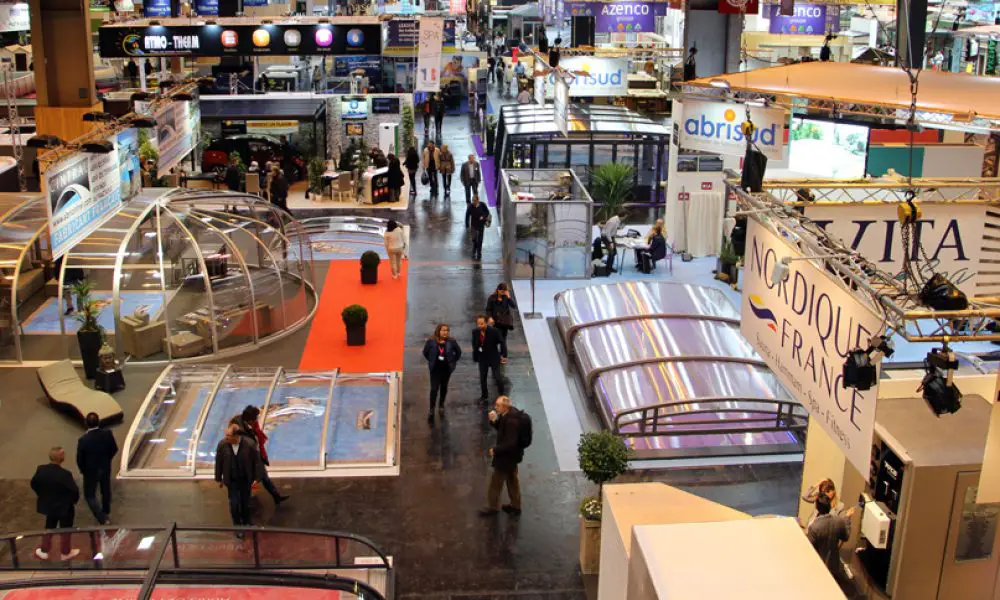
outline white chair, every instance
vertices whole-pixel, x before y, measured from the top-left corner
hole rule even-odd
[[[339,201],[353,202],[356,200],[355,183],[350,172],[341,172],[336,180],[337,186],[333,192],[334,197]]]

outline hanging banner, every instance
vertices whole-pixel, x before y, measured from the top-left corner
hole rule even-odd
[[[568,137],[568,120],[569,88],[565,81],[561,78],[557,78],[554,85],[554,100],[553,104],[555,116],[555,121],[558,131],[560,131],[564,137]]]
[[[413,19],[394,19],[388,21],[382,55],[389,56],[416,56],[418,50],[420,21]],[[452,19],[445,19],[443,24],[442,45],[442,53],[451,54],[457,52],[456,43],[456,21]]]
[[[100,226],[113,214],[121,203],[121,182],[119,174],[119,155],[116,147],[112,153],[77,153],[45,170],[44,177],[44,188],[47,198],[48,223],[53,258],[58,258]],[[112,138],[110,142],[114,145],[116,140]]]
[[[425,18],[421,20],[419,27],[419,42],[415,92],[436,92],[440,90],[442,44],[443,40],[443,19],[439,18]]]
[[[782,16],[780,5],[766,5],[767,15],[769,19],[769,32],[773,34],[818,35],[824,35],[826,31],[827,19],[826,6],[822,5],[804,4],[795,3],[794,8],[794,14],[789,16]]]
[[[852,465],[862,473],[868,473],[871,452],[878,385],[864,391],[842,387],[842,369],[848,353],[858,347],[866,348],[872,336],[883,333],[883,319],[850,293],[824,269],[807,260],[795,260],[790,263],[787,279],[777,284],[772,283],[772,274],[776,264],[786,257],[797,258],[803,256],[796,248],[751,218],[748,225],[741,311],[741,332],[754,347],[783,384],[838,445]]]
[[[145,0],[143,3],[144,16],[149,17],[171,17],[171,0]]]
[[[142,102],[136,102],[136,112],[153,117],[157,124],[155,131],[150,134],[150,141],[160,154],[157,166],[157,177],[165,177],[194,147],[201,118],[198,97],[191,101],[175,101],[162,103],[154,114],[150,114],[150,104]]]
[[[583,56],[560,58],[559,65],[574,74],[575,78],[569,86],[569,97],[607,97],[628,96],[628,58],[603,58]],[[548,98],[552,97],[555,79],[555,74],[551,73],[548,77]]]
[[[707,101],[683,101],[679,143],[681,148],[734,156],[745,156],[746,142],[740,127],[746,116],[746,105]],[[782,108],[750,107],[751,120],[757,127],[751,138],[756,147],[770,159],[781,160],[784,153],[784,138],[785,114]]]
[[[117,142],[118,169],[120,177],[120,195],[122,201],[126,201],[138,195],[142,188],[141,165],[139,155],[139,138],[137,129],[131,128],[118,134]]]

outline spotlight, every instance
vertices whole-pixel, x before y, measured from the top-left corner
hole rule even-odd
[[[875,383],[877,379],[877,369],[868,351],[857,348],[848,353],[847,357],[843,366],[842,375],[842,386],[845,388],[852,388],[864,391],[870,389]]]
[[[171,101],[192,101],[193,97],[190,93],[178,93],[170,96]]]
[[[161,91],[165,90],[176,85],[177,84],[173,81],[169,80],[164,80],[159,83],[159,87]]]
[[[140,92],[135,92],[130,95],[130,101],[147,101],[155,97],[154,95],[147,92],[139,91]]]
[[[149,26],[153,27],[157,27],[161,25],[160,21],[156,20],[153,20],[149,21]]]
[[[870,339],[869,346],[869,353],[879,353],[886,358],[890,358],[894,353],[894,346],[891,339],[883,335],[878,335]]]
[[[212,19],[207,19],[209,20],[206,20],[205,24],[209,26],[213,26],[217,24],[217,21],[216,21]]]
[[[265,19],[261,21],[262,26],[263,25],[271,25],[273,24],[273,20],[267,19]]]
[[[966,295],[941,274],[935,273],[926,282],[920,293],[920,299],[922,303],[936,310],[964,310],[968,308],[968,300]]]
[[[99,142],[89,142],[81,145],[81,149],[83,152],[99,154],[108,154],[114,152],[115,148],[111,142],[103,141]]]
[[[130,122],[131,126],[138,128],[146,129],[151,128],[155,128],[157,124],[155,120],[151,118],[145,117],[134,117]]]
[[[95,111],[85,113],[82,117],[83,122],[106,122],[115,120],[115,117],[109,113],[105,112]]]
[[[924,399],[936,416],[956,413],[961,407],[962,394],[953,381],[953,374],[958,365],[957,356],[945,345],[941,348],[936,348],[931,350],[924,359],[925,376],[917,392],[922,390]]]
[[[26,142],[26,146],[39,149],[48,149],[58,147],[64,143],[61,139],[54,135],[46,134],[41,134],[30,137]]]

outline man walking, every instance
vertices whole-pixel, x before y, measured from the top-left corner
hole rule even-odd
[[[438,167],[440,163],[440,151],[435,146],[434,142],[429,141],[424,149],[422,159],[424,169],[428,176],[428,182],[430,186],[430,197],[435,199],[438,195],[438,183],[437,179]]]
[[[466,203],[465,224],[467,229],[470,225],[470,209],[472,201],[472,196],[477,194],[481,179],[481,171],[479,163],[476,160],[475,155],[470,154],[466,163],[463,163],[460,174],[460,178],[465,190],[465,199]]]
[[[63,447],[53,447],[49,453],[49,463],[38,467],[30,483],[32,489],[37,495],[36,511],[45,516],[45,530],[60,528],[68,529],[73,527],[75,512],[74,507],[79,498],[79,489],[71,473],[62,466],[65,459],[65,453]],[[71,533],[62,533],[61,538],[61,560],[66,561],[76,557],[80,551],[71,547]],[[48,560],[51,546],[51,535],[44,535],[40,547],[35,550],[35,555],[42,560]]]
[[[468,210],[469,218],[471,223],[473,235],[473,260],[478,261],[482,260],[482,247],[485,229],[490,219],[489,208],[480,202],[478,195],[473,195],[472,200],[472,204]]]
[[[215,465],[215,481],[228,489],[229,502],[233,524],[237,526],[252,525],[249,504],[253,482],[262,480],[264,476],[264,467],[256,443],[239,434],[237,425],[230,425],[226,430],[224,437],[217,447]],[[245,536],[241,530],[235,536],[241,539]]]
[[[105,525],[110,524],[111,500],[111,479],[112,461],[119,449],[113,434],[110,430],[101,428],[99,416],[92,412],[87,414],[85,420],[87,432],[79,438],[77,449],[77,465],[83,477],[84,498],[98,523]],[[97,503],[97,487],[100,486],[101,502]]]
[[[260,409],[253,405],[248,405],[242,412],[237,421],[240,427],[237,433],[256,444],[263,464],[265,468],[261,483],[265,489],[273,498],[275,506],[279,506],[291,497],[280,493],[269,476],[266,467],[270,465],[266,449],[266,443],[269,438],[261,427],[259,421]]]
[[[439,145],[443,143],[442,134],[443,123],[446,106],[443,97],[440,93],[435,95],[436,99],[434,116],[436,139]]]
[[[502,506],[503,510],[512,516],[519,516],[521,512],[521,498],[519,482],[518,465],[523,459],[525,444],[521,440],[522,419],[528,418],[523,412],[512,406],[509,397],[500,395],[495,402],[495,410],[491,411],[488,416],[491,424],[497,432],[496,445],[489,449],[488,453],[492,458],[492,472],[488,489],[487,506],[479,512],[482,517],[489,517],[498,514],[498,506],[502,489],[506,485],[510,503]]]
[[[481,391],[480,402],[487,402],[489,396],[488,392],[487,377],[488,371],[492,369],[493,377],[497,387],[498,396],[504,394],[504,385],[503,376],[500,369],[502,364],[507,363],[507,347],[502,335],[493,327],[488,325],[488,321],[486,315],[478,315],[476,321],[477,326],[472,335],[473,361],[477,363],[479,368]]]

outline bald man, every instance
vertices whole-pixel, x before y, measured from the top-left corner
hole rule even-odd
[[[257,444],[248,438],[239,434],[239,426],[229,425],[222,440],[217,446],[215,465],[215,479],[221,487],[225,486],[228,490],[231,515],[234,526],[252,525],[249,504],[253,482],[263,480],[266,472]],[[245,536],[241,530],[235,534],[240,540]]]
[[[50,530],[58,528],[68,529],[74,527],[75,505],[79,499],[79,489],[70,471],[61,466],[65,459],[65,453],[62,447],[53,447],[49,453],[49,463],[38,466],[30,484],[37,497],[37,512],[45,516],[45,529]],[[61,537],[61,560],[66,561],[77,556],[80,551],[71,547],[71,533],[64,533]],[[48,560],[51,547],[51,535],[44,535],[40,547],[35,550],[35,555],[42,560]]]

